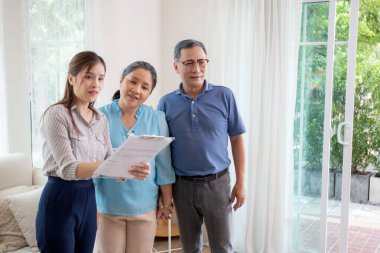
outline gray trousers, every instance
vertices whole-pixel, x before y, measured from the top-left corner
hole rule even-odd
[[[207,230],[210,248],[212,253],[233,253],[231,240],[232,220],[232,208],[229,201],[231,186],[229,173],[228,173],[210,182],[198,181],[193,182],[177,177],[175,184],[173,186],[173,196],[180,232],[180,236],[183,252],[188,253],[198,253],[202,252],[202,231],[201,227],[204,221]]]

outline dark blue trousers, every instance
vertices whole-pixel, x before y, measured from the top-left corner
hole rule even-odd
[[[49,177],[48,181],[43,190],[39,204],[36,220],[36,231],[37,243],[41,253],[92,253],[96,234],[96,206],[93,180],[68,181],[55,177]]]

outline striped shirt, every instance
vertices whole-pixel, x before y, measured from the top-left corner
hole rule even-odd
[[[79,131],[76,130],[69,113],[68,109],[62,105],[54,105],[49,108],[42,119],[41,130],[42,137],[44,138],[43,149],[43,156],[45,163],[42,170],[45,175],[59,177],[66,180],[80,180],[76,176],[76,168],[80,162],[92,162],[104,160],[110,156],[113,151],[110,140],[107,118],[101,113],[95,114],[89,123],[81,116],[79,108],[74,105],[71,109],[73,119]]]

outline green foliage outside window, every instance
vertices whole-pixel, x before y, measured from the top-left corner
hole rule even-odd
[[[364,171],[368,166],[374,166],[380,173],[380,0],[360,0],[360,7],[356,71],[354,121],[352,160],[352,173]],[[303,151],[301,164],[303,168],[313,170],[321,170],[322,158],[325,85],[326,65],[326,45],[301,45],[299,59],[299,70],[294,141],[296,145],[295,154],[295,166],[298,167],[298,153],[301,143]],[[334,81],[332,119],[332,125],[335,130],[338,124],[344,120],[345,94],[347,67],[347,45],[349,20],[349,1],[337,1],[336,30],[336,40],[334,60]],[[328,3],[311,6],[307,14],[307,26],[308,30],[305,36],[301,33],[301,38],[307,38],[305,42],[322,41],[326,42],[327,38],[328,15]],[[330,167],[340,170],[343,162],[343,150],[342,145],[338,144],[336,134],[331,140],[331,146]],[[300,124],[302,109],[304,119],[303,140],[300,140]],[[304,86],[304,103],[301,105],[301,86],[303,80]]]
[[[67,66],[72,56],[84,49],[84,0],[28,0],[28,18],[29,40],[30,71],[31,91],[31,114],[33,166],[38,167],[43,167],[42,152],[42,147],[43,141],[40,132],[40,118],[45,109],[50,105],[56,102],[62,97],[67,76]]]

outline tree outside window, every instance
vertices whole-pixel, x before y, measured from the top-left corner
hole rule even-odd
[[[32,140],[32,150],[33,166],[38,167],[42,167],[43,163],[42,156],[42,145],[43,141],[40,132],[40,123],[41,115],[48,106],[58,101],[63,95],[67,74],[67,68],[69,61],[73,55],[84,49],[84,0],[28,0],[28,23],[29,33],[30,79],[31,116]]]

